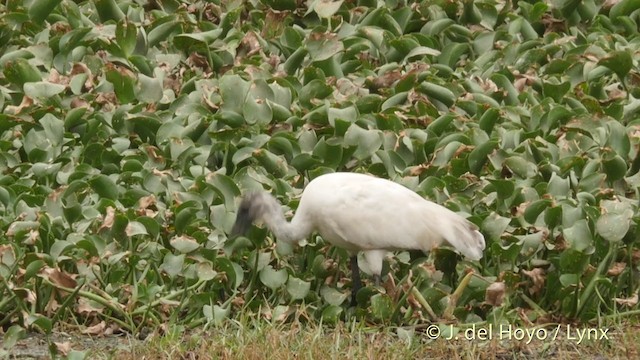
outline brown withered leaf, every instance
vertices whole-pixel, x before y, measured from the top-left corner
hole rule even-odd
[[[104,334],[106,327],[106,323],[103,321],[99,322],[99,323],[92,326],[87,327],[81,331],[83,334],[92,335],[104,335]]]
[[[60,303],[56,300],[56,296],[50,296],[48,301],[45,307],[45,314],[50,315],[54,314],[60,307]]]
[[[152,146],[148,146],[144,149],[148,152],[147,153],[154,161],[164,163],[164,158],[163,156],[159,154],[159,149],[156,147]],[[154,168],[154,170],[153,168],[154,174],[158,172],[162,173],[160,171]]]
[[[530,327],[533,327],[535,324],[530,320],[528,315],[527,314],[527,313],[529,310],[521,308],[517,308],[517,312],[518,316],[524,324],[525,324]]]
[[[57,351],[64,356],[67,356],[72,349],[71,344],[69,341],[64,341],[66,342],[54,342],[54,346],[55,345]]]
[[[85,64],[79,63],[75,63],[72,68],[72,70],[70,75],[71,77],[78,74],[86,74],[86,79],[83,85],[83,91],[88,92],[94,88],[94,77],[90,69]]]
[[[504,300],[505,293],[506,289],[505,283],[501,281],[493,283],[487,287],[485,294],[485,302],[493,306],[501,306]]]
[[[102,314],[104,310],[104,307],[83,297],[78,298],[78,304],[76,308],[76,311],[81,314],[85,315],[98,314]]]
[[[115,218],[115,210],[112,206],[108,206],[106,210],[106,215],[102,223],[102,224],[98,230],[99,231],[103,229],[109,229],[113,226]]]
[[[146,209],[152,206],[154,206],[155,208],[156,203],[156,199],[155,195],[151,194],[152,195],[142,197],[139,199],[138,204],[140,209]]]
[[[248,31],[245,35],[241,41],[242,46],[245,47],[245,48],[247,52],[246,56],[251,56],[256,53],[257,53],[261,50],[261,46],[258,37],[255,32],[251,31]]]
[[[23,240],[23,243],[26,245],[34,245],[39,237],[39,231],[36,229],[31,229],[27,238]]]
[[[75,279],[69,274],[58,269],[49,267],[44,267],[40,272],[40,276],[48,279],[52,283],[61,287],[72,289],[76,287],[77,283]]]
[[[86,100],[78,97],[74,97],[71,101],[70,103],[70,107],[74,109],[77,108],[81,108],[90,109],[91,106],[90,105]]]
[[[639,295],[637,291],[636,291],[633,296],[632,296],[628,298],[614,298],[614,301],[619,304],[628,307],[632,307],[638,304],[639,299]]]
[[[541,291],[544,286],[546,277],[545,278],[545,273],[544,269],[540,268],[534,268],[532,271],[524,270],[521,271],[532,280],[533,284],[529,289],[529,293],[533,295],[537,294]]]
[[[612,276],[617,276],[621,274],[626,267],[627,264],[623,262],[614,262],[607,272],[607,275]]]
[[[201,55],[196,53],[193,53],[187,58],[186,63],[192,68],[198,68],[203,70],[204,71],[208,71],[210,70],[208,61],[207,61],[205,57]]]
[[[93,101],[97,104],[102,105],[102,110],[107,111],[109,111],[115,108],[115,104],[117,103],[117,99],[115,93],[113,92],[100,92]]]
[[[16,257],[15,251],[14,250],[12,246],[8,244],[3,244],[5,245],[0,245],[0,263],[7,265],[12,266],[15,261]]]
[[[21,113],[24,109],[29,107],[33,105],[35,101],[31,98],[27,96],[23,96],[21,103],[17,106],[11,105],[6,106],[4,113],[7,114],[11,114],[16,115]]]
[[[35,292],[33,290],[26,288],[14,288],[13,291],[16,295],[20,296],[23,300],[30,304],[35,304],[37,300],[37,296]]]

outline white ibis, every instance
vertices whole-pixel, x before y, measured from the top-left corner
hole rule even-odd
[[[277,200],[267,192],[257,192],[246,195],[241,202],[231,235],[245,234],[254,221],[262,221],[278,239],[293,244],[305,238],[313,232],[317,232],[327,241],[336,246],[346,249],[350,255],[352,275],[352,304],[355,305],[355,294],[361,286],[357,256],[361,251],[378,285],[386,251],[405,250],[421,250],[426,252],[444,243],[452,246],[463,255],[472,260],[479,260],[483,255],[486,240],[475,225],[447,208],[427,200],[405,187],[392,181],[356,173],[331,173],[314,178],[305,188],[297,210],[291,222],[287,221]]]

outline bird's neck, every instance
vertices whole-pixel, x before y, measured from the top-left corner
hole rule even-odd
[[[277,239],[290,243],[295,243],[307,237],[312,232],[312,225],[302,213],[296,213],[291,222],[288,222],[284,216],[280,205],[275,198],[270,196],[268,201],[272,203],[265,207],[265,211],[262,216],[262,220],[273,233]]]

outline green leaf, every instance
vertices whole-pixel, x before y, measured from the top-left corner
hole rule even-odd
[[[22,327],[17,325],[12,325],[14,326],[9,327],[4,334],[2,348],[5,349],[11,349],[16,345],[18,341],[26,337],[26,332]]]
[[[622,0],[617,2],[611,8],[609,12],[609,17],[612,21],[616,21],[621,16],[630,16],[632,12],[640,8],[640,0]]]
[[[433,121],[427,126],[427,130],[431,131],[437,135],[441,135],[449,126],[453,121],[455,119],[455,115],[451,113],[447,113],[439,117]]]
[[[219,325],[223,323],[229,316],[231,312],[231,307],[223,307],[217,304],[212,306],[210,305],[203,305],[203,313],[206,318],[215,325]]]
[[[432,56],[438,56],[442,53],[441,52],[435,49],[425,46],[417,46],[409,51],[406,56],[405,56],[403,61],[406,62],[410,59],[417,56],[423,56],[427,55]]]
[[[374,318],[382,320],[389,320],[392,314],[394,308],[393,303],[391,299],[388,295],[384,294],[376,294],[371,297],[371,310]]]
[[[174,223],[176,231],[179,235],[186,231],[187,227],[197,221],[199,219],[196,215],[201,209],[202,205],[198,202],[193,200],[182,203],[176,210],[176,215]]]
[[[37,314],[33,315],[33,314],[27,317],[26,321],[29,326],[36,326],[46,333],[49,334],[51,333],[53,327],[53,323],[51,319],[42,315]]]
[[[332,34],[318,33],[315,32],[310,34],[309,38],[306,44],[306,46],[312,61],[319,61],[326,60],[336,55],[344,50],[344,43]]]
[[[279,270],[274,270],[271,265],[268,265],[260,271],[259,276],[262,283],[269,288],[274,291],[281,287],[286,283],[288,276],[287,271],[283,269]]]
[[[171,246],[180,252],[184,254],[192,252],[200,248],[200,244],[193,238],[188,236],[183,235],[179,236],[173,237],[170,241]]]
[[[119,7],[115,0],[95,0],[94,4],[101,22],[106,22],[110,20],[119,21],[125,18],[125,15]]]
[[[250,86],[251,84],[237,75],[225,75],[220,78],[220,93],[224,106],[224,111],[233,111],[239,114],[243,114],[243,109]]]
[[[474,174],[479,174],[483,167],[486,163],[488,159],[489,154],[493,152],[498,145],[498,140],[490,140],[479,145],[474,148],[470,153],[468,157],[469,170]]]
[[[627,51],[614,51],[605,58],[601,59],[598,64],[606,67],[615,72],[622,82],[626,76],[630,71],[633,66],[633,62],[631,54]]]
[[[197,264],[196,270],[198,278],[201,281],[209,281],[215,279],[218,273],[214,270],[212,264],[209,262],[202,262]]]
[[[418,88],[419,91],[425,94],[429,97],[442,103],[448,107],[452,107],[455,102],[457,97],[453,92],[446,87],[431,83],[427,82],[423,82]]]
[[[298,300],[303,299],[306,297],[310,290],[311,283],[292,276],[290,276],[287,283],[287,291],[290,295],[293,300]]]
[[[631,224],[631,220],[633,216],[633,210],[629,210],[621,213],[606,213],[600,216],[596,224],[596,231],[605,239],[609,241],[618,241],[622,240],[629,230]]]
[[[536,165],[520,156],[512,156],[505,159],[504,164],[509,170],[521,178],[531,178],[537,171]]]
[[[114,200],[118,199],[119,194],[118,187],[114,181],[109,177],[105,175],[101,174],[92,178],[89,182],[92,188],[100,197],[109,199]]]
[[[586,220],[580,219],[574,223],[571,227],[568,227],[563,230],[564,237],[570,244],[572,249],[580,252],[584,252],[593,245],[593,240],[591,230],[590,230]]]
[[[28,11],[30,19],[36,23],[41,23],[46,20],[53,10],[57,7],[61,0],[41,0],[37,1],[33,1],[30,6]]]
[[[54,146],[59,146],[62,144],[64,137],[64,121],[57,118],[51,114],[45,114],[39,121],[42,126],[44,130],[45,135],[48,141]]]
[[[185,254],[178,255],[174,255],[168,252],[164,257],[163,263],[161,264],[160,269],[166,273],[170,278],[174,278],[183,272],[183,267],[185,258]]]
[[[604,173],[607,175],[607,179],[611,181],[621,180],[627,173],[627,163],[621,156],[616,154],[617,155],[608,155],[603,159],[602,164]]]
[[[29,63],[26,59],[19,58],[12,61],[8,61],[4,66],[3,73],[8,81],[21,87],[26,83],[40,83],[42,79],[42,75],[38,69]]]
[[[132,22],[126,21],[119,21],[116,26],[116,41],[117,43],[124,53],[125,57],[128,57],[132,55],[135,49],[137,41],[137,28]]]
[[[489,238],[494,239],[500,239],[507,229],[511,221],[511,218],[501,216],[496,213],[491,213],[485,220],[482,225],[482,230]]]
[[[153,27],[148,33],[148,47],[154,47],[161,43],[159,42],[165,41],[169,38],[172,33],[180,27],[180,22],[172,19],[168,16],[164,18],[162,18],[155,22]],[[156,26],[156,22],[162,22],[157,25]],[[103,0],[106,1],[115,1],[113,0]],[[170,18],[166,20],[165,18]]]
[[[67,88],[64,85],[51,83],[46,81],[40,81],[38,82],[28,82],[24,84],[24,94],[32,98],[42,98],[44,99],[52,97],[61,93]]]
[[[528,205],[524,213],[524,217],[527,222],[534,224],[540,214],[552,205],[552,201],[548,199],[543,199],[532,202]]]
[[[130,221],[127,225],[126,229],[125,230],[126,235],[130,237],[138,235],[147,235],[148,233],[146,228],[142,223],[135,221]]]
[[[334,90],[329,86],[325,82],[318,79],[313,79],[308,83],[301,88],[298,95],[298,98],[302,105],[308,108],[312,108],[313,106],[311,102],[314,99],[323,99],[330,95]]]
[[[189,47],[193,45],[194,42],[201,42],[205,44],[210,44],[217,40],[223,32],[223,29],[217,28],[209,31],[194,33],[184,33],[176,35],[174,39],[176,46],[182,49],[189,49]]]
[[[568,81],[564,82],[553,81],[555,82],[548,81],[543,83],[543,95],[552,98],[556,103],[561,103],[563,98],[571,88],[571,84]]]
[[[320,293],[323,299],[329,304],[334,306],[338,306],[342,304],[348,297],[348,293],[343,293],[339,291],[332,287],[324,285],[320,290]]]
[[[353,155],[356,159],[362,160],[370,158],[382,145],[382,134],[377,130],[366,130],[355,124],[352,124],[348,129],[344,137],[345,145],[358,147]]]
[[[115,93],[118,99],[122,103],[129,103],[135,100],[135,93],[136,79],[133,74],[125,70],[121,71],[114,68],[107,70],[106,75],[106,79],[113,84]]]
[[[337,305],[331,305],[332,304],[329,305],[323,309],[322,314],[322,322],[330,324],[334,324],[338,323],[343,312],[343,308]]]
[[[320,18],[331,18],[340,8],[344,0],[335,1],[331,1],[317,0],[313,2],[313,9]]]
[[[154,103],[160,101],[163,95],[163,90],[161,81],[157,78],[152,78],[140,73],[138,76],[138,81],[139,81],[136,93],[136,97],[139,101],[149,103]]]

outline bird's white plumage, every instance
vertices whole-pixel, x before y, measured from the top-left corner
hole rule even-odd
[[[295,215],[290,224],[285,220],[275,199],[266,193],[257,196],[254,202],[263,203],[259,208],[257,217],[261,217],[279,239],[290,242],[301,240],[315,230],[327,241],[352,253],[363,252],[370,269],[375,275],[380,275],[383,259],[386,251],[409,249],[428,251],[443,243],[448,243],[469,259],[477,260],[482,257],[485,246],[484,238],[475,225],[447,208],[424,199],[414,192],[403,186],[391,181],[357,173],[333,173],[320,176],[309,183],[304,191]]]
[[[442,206],[426,200],[407,188],[391,181],[357,173],[334,173],[321,176],[311,181],[305,189],[292,224],[301,223],[309,223],[325,240],[352,252],[365,251],[378,250],[387,250],[416,249],[428,251],[442,243],[447,242],[467,257],[473,260],[481,259],[485,245],[484,238],[471,223],[457,214]]]

